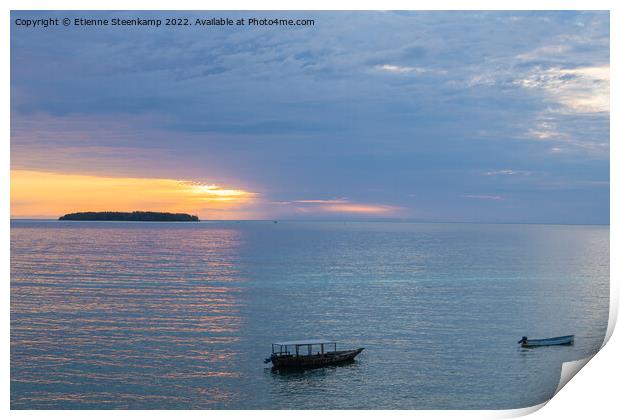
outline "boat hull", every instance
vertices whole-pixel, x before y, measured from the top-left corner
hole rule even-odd
[[[574,344],[574,334],[569,336],[556,337],[544,339],[529,339],[526,341],[521,343],[521,347],[525,348],[540,347],[545,346],[566,345],[570,345]]]
[[[309,355],[300,356],[288,355],[272,356],[271,361],[274,369],[306,369],[317,368],[349,362],[351,361],[365,349],[363,348],[357,348],[359,349],[331,352],[308,356]]]

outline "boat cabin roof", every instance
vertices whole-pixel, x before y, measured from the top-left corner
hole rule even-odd
[[[332,340],[318,339],[305,339],[303,340],[287,341],[272,343],[275,345],[283,346],[306,345],[332,344],[335,344],[336,342]]]

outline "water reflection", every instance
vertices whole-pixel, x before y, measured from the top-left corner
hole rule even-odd
[[[270,374],[275,378],[281,379],[286,381],[298,378],[319,377],[327,375],[331,372],[338,370],[336,369],[353,368],[358,367],[360,362],[356,360],[346,360],[335,365],[318,368],[305,369],[303,368],[289,368],[285,369],[269,368],[265,368],[265,372]]]
[[[534,226],[383,223],[230,223],[170,224],[13,222],[11,234],[11,408],[133,408],[151,409],[226,408],[230,409],[283,408],[386,408],[513,408],[536,404],[551,396],[558,382],[561,362],[589,356],[601,345],[608,317],[609,267],[609,227],[577,226]],[[367,347],[353,364],[301,372],[273,372],[262,363],[273,341],[305,337],[337,338],[345,348]],[[516,343],[522,335],[553,336],[575,333],[574,347],[524,350]]]
[[[243,292],[243,280],[236,268],[238,248],[243,241],[241,231],[228,229],[194,230],[160,227],[156,229],[138,227],[82,225],[68,229],[19,228],[11,230],[11,365],[13,408],[78,407],[109,403],[116,408],[127,408],[165,406],[167,401],[180,405],[191,401],[193,392],[201,393],[201,404],[220,403],[232,395],[215,386],[209,389],[197,387],[187,395],[188,385],[209,378],[228,378],[240,376],[234,360],[238,353],[231,344],[238,341],[242,320],[239,297]]]

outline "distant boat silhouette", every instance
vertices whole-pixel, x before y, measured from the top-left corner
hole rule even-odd
[[[321,339],[307,339],[305,340],[281,342],[272,344],[272,353],[269,358],[265,359],[265,363],[271,362],[274,369],[310,369],[350,362],[365,349],[359,348],[351,350],[336,351],[337,343],[333,341]],[[319,346],[320,350],[316,353],[313,353],[313,346]],[[326,345],[333,346],[333,351],[326,351]],[[276,346],[280,348],[276,352]],[[305,350],[306,354],[302,354]]]
[[[548,338],[544,339],[530,339],[529,340],[527,336],[523,336],[518,342],[521,346],[526,348],[531,347],[552,346],[557,345],[570,345],[574,344],[574,335],[567,335],[569,336],[564,336]]]

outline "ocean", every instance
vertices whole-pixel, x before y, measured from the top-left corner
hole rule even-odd
[[[551,397],[557,385],[562,362],[592,356],[600,347],[606,332],[609,304],[609,226],[454,224],[382,222],[272,222],[262,221],[179,223],[112,222],[11,221],[11,409],[507,409],[536,405]],[[365,347],[354,363],[302,372],[278,373],[263,363],[275,341],[322,337],[338,341],[340,349]],[[524,335],[535,338],[575,334],[575,345],[522,350],[516,342]]]

